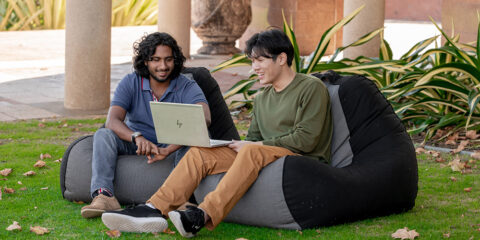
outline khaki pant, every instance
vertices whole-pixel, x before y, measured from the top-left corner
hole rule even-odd
[[[237,153],[228,147],[208,148],[203,148],[193,147],[189,150],[156,193],[147,201],[151,203],[165,215],[169,212],[176,209],[187,201],[201,181],[206,176],[220,173],[227,172],[217,186],[215,190],[206,195],[203,202],[198,207],[202,209],[211,217],[210,221],[206,223],[206,228],[213,230],[226,216],[254,182],[257,178],[259,171],[264,167],[279,158],[283,156],[296,154],[287,149],[273,146],[262,146],[250,144],[245,146]]]

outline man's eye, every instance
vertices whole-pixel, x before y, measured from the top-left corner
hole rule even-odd
[[[152,56],[151,61],[158,62],[160,59],[161,58],[153,57]]]

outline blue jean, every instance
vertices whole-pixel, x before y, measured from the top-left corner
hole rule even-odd
[[[93,142],[92,171],[90,195],[100,188],[104,188],[114,194],[114,189],[113,184],[117,162],[118,155],[135,155],[137,147],[134,143],[122,140],[111,129],[105,128],[101,128],[94,133]],[[190,147],[184,146],[175,152],[175,158],[174,165],[175,167]]]
[[[104,188],[114,194],[113,184],[117,162],[118,155],[136,154],[136,146],[134,143],[122,140],[111,129],[105,128],[101,128],[94,133],[93,142],[92,171],[91,186],[90,192],[91,194],[100,188]]]

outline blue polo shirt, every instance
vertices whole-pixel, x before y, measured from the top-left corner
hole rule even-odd
[[[119,106],[127,111],[126,120],[127,118],[126,124],[131,130],[141,132],[144,137],[150,141],[160,146],[164,146],[163,144],[159,144],[157,141],[149,102],[153,100],[153,92],[150,87],[149,80],[142,77],[135,73],[130,73],[121,80],[115,91],[113,99],[111,102],[110,106]],[[181,74],[176,78],[171,80],[168,88],[159,101],[165,102],[193,104],[201,102],[208,103],[201,89],[196,82]]]

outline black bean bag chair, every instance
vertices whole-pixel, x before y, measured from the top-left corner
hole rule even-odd
[[[332,107],[332,115],[334,126],[332,141],[332,160],[330,165],[301,156],[290,156],[281,158],[264,168],[256,181],[249,190],[226,217],[225,221],[267,227],[293,229],[303,229],[336,224],[406,211],[414,207],[418,186],[418,175],[416,155],[412,142],[404,127],[390,105],[372,81],[362,76],[342,77],[332,71],[326,73],[313,75],[324,81],[329,91]],[[195,192],[196,199],[201,202],[205,195],[214,189],[224,174],[218,174],[205,178]]]
[[[114,183],[115,194],[121,204],[143,203],[159,188],[174,167],[174,154],[171,154],[167,159],[151,164],[147,164],[145,156],[127,155],[123,155],[119,156]],[[60,177],[60,182],[62,194],[65,199],[72,201],[77,201],[90,202],[91,198],[90,194],[91,166],[93,135],[80,137],[69,146],[64,154],[61,166]],[[195,68],[191,67],[183,69],[182,73],[188,77],[194,79],[198,84],[204,93],[210,106],[211,116],[211,124],[209,128],[209,132],[212,138],[225,140],[240,139],[239,135],[234,124],[227,106],[222,95],[218,84],[207,69],[202,67]]]
[[[342,77],[331,71],[325,74],[316,74],[327,86],[330,94],[334,126],[332,142],[332,164],[326,164],[300,156],[290,156],[281,158],[264,168],[256,181],[228,215],[224,221],[251,225],[290,229],[301,229],[332,225],[366,218],[403,212],[413,208],[418,188],[418,176],[416,155],[411,141],[403,126],[390,105],[374,84],[363,76],[352,76]],[[139,202],[131,200],[145,190],[137,181],[128,181],[121,187],[129,190],[124,192],[115,191],[122,203]],[[201,202],[206,194],[214,189],[224,174],[216,174],[204,179],[194,193],[196,201]],[[87,162],[90,149],[85,150],[84,145],[92,145],[85,140],[81,140],[66,153],[66,158]],[[169,159],[161,162],[161,170],[136,174],[142,176],[129,176],[135,178],[151,178],[155,175],[168,175],[167,171]],[[127,173],[119,163],[116,179],[124,179]],[[158,185],[154,186],[151,194],[161,185],[162,179],[157,179]],[[90,183],[90,177],[86,176],[82,181]],[[125,156],[130,159],[139,157],[133,156]],[[144,159],[141,163],[147,167]],[[64,194],[68,200],[76,200],[68,197]],[[89,199],[89,193],[83,194]],[[67,165],[65,158],[63,164]],[[146,199],[151,195],[147,194]]]

